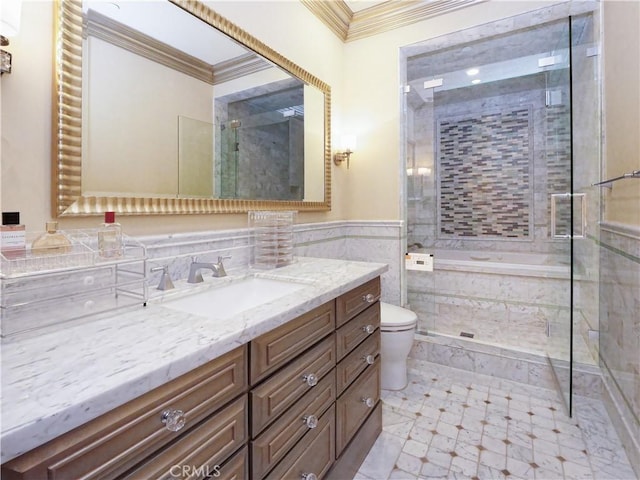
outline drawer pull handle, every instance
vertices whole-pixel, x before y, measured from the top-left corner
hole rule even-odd
[[[316,416],[312,415],[308,415],[303,417],[303,420],[305,424],[309,429],[313,429],[317,427],[318,423],[318,420]]]
[[[303,381],[307,383],[308,386],[312,387],[318,384],[318,377],[314,374],[307,374],[303,376]]]
[[[300,477],[304,480],[317,480],[317,476],[313,473],[303,473]]]
[[[375,402],[373,398],[369,397],[363,397],[362,396],[361,401],[366,404],[367,407],[372,408],[375,406]]]
[[[369,365],[373,365],[375,361],[375,356],[370,354],[371,355],[367,355],[362,359]]]
[[[367,325],[362,327],[362,330],[368,334],[372,334],[375,330],[375,328],[373,325],[369,324]]]
[[[375,299],[375,296],[372,294],[370,293],[362,296],[362,301],[365,302],[369,303],[373,303]]]
[[[168,409],[163,411],[161,415],[161,419],[162,423],[166,426],[167,430],[171,431],[176,432],[180,430],[185,426],[186,420],[185,414],[182,410]]]

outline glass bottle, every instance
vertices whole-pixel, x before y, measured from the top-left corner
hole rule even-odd
[[[98,232],[98,248],[100,257],[110,259],[118,258],[123,256],[123,246],[121,225],[115,221],[115,212],[105,212],[105,217],[104,222]]]
[[[31,253],[34,255],[58,255],[68,253],[72,251],[72,246],[70,241],[63,233],[58,231],[58,223],[54,221],[46,222],[46,232],[33,241],[31,247]]]

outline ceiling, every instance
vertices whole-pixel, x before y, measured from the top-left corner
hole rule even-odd
[[[459,9],[468,7],[489,0],[388,0],[384,1],[366,0],[299,0],[342,40],[346,42],[370,36],[451,12]]]

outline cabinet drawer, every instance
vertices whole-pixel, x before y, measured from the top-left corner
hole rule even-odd
[[[302,480],[304,474],[314,473],[318,479],[323,478],[332,465],[335,458],[335,408],[332,406],[320,419],[317,427],[308,433],[271,472],[265,479],[270,480]]]
[[[339,361],[343,358],[365,339],[375,333],[376,329],[380,327],[380,305],[377,301],[376,303],[353,319],[338,329],[337,334],[337,338],[336,353]]]
[[[243,346],[234,350],[83,425],[13,460],[2,466],[2,474],[10,478],[47,478],[51,480],[84,478],[88,479],[109,478],[121,474],[185,432],[230,400],[247,390],[247,347]],[[186,427],[177,432],[169,431],[162,422],[163,412],[169,409],[183,410]]]
[[[332,370],[336,365],[335,352],[335,336],[331,335],[319,344],[297,358],[290,364],[282,369],[260,385],[251,390],[251,435],[254,439],[265,427],[285,411],[306,392],[317,387],[313,386],[310,375],[314,375],[318,381]]]
[[[335,377],[335,372],[333,371],[321,380],[316,387],[310,390],[281,417],[262,433],[252,444],[252,474],[255,479],[262,478],[266,472],[280,460],[296,443],[302,437],[312,429],[318,427],[309,422],[317,419],[332,405],[336,398]]]
[[[335,301],[330,301],[278,328],[259,337],[251,342],[251,384],[253,385],[317,342],[335,329]]]
[[[336,402],[336,449],[337,455],[339,455],[374,408],[379,399],[380,387],[380,363],[378,360],[374,365],[359,377],[345,392]],[[370,401],[369,405],[366,400]]]
[[[244,480],[249,478],[249,472],[248,463],[249,455],[247,445],[234,455],[218,469],[220,475],[216,476],[215,472],[210,476],[204,478],[214,478],[220,480]]]
[[[168,480],[213,477],[218,477],[221,473],[221,463],[242,446],[248,438],[247,425],[247,395],[243,396],[231,404],[213,415],[166,448],[160,451],[133,471],[122,478],[129,480],[138,480],[157,479]]]
[[[378,277],[348,292],[337,298],[336,303],[336,319],[338,327],[342,325],[376,301],[380,300],[381,291],[380,278]]]
[[[337,393],[339,395],[364,371],[375,363],[379,361],[380,343],[380,331],[378,328],[373,334],[357,347],[346,357],[338,363],[336,370]]]

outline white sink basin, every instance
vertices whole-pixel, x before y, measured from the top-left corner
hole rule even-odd
[[[298,283],[253,277],[249,277],[223,286],[217,287],[176,299],[163,302],[163,306],[183,312],[211,318],[222,319],[230,318],[242,312],[276,300],[306,287],[308,285]]]

